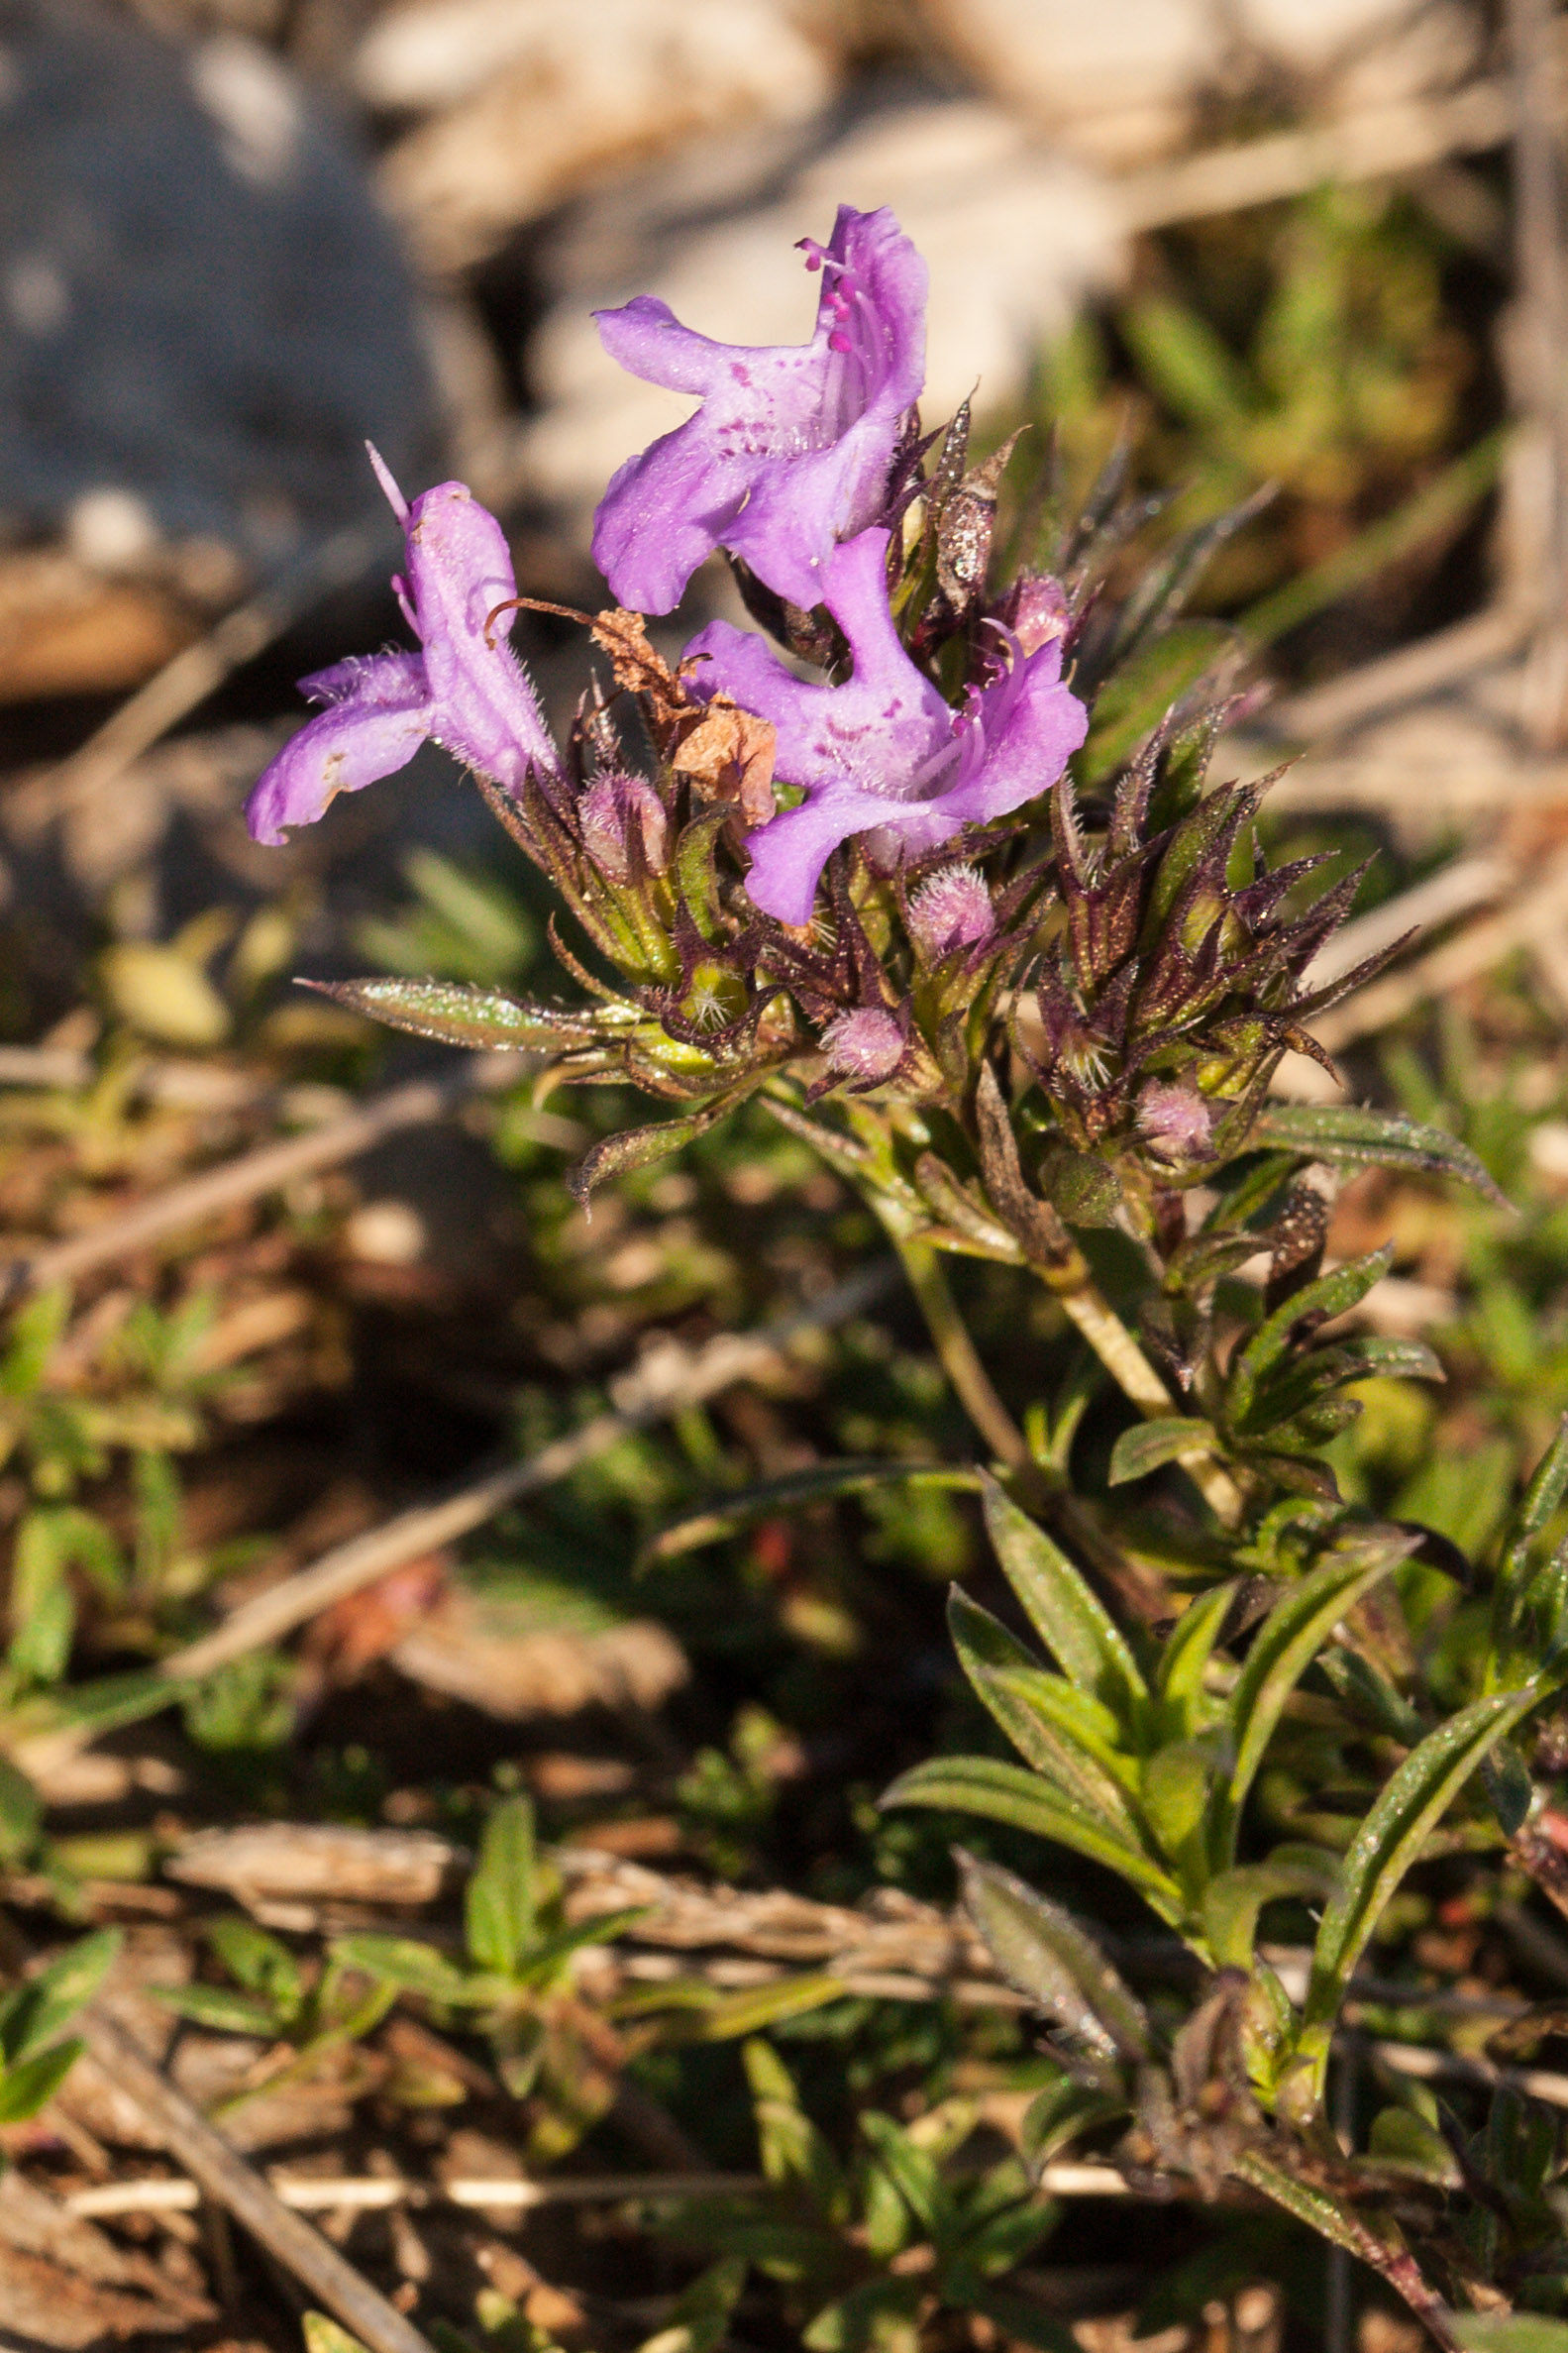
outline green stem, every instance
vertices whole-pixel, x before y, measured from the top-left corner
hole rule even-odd
[[[992,1385],[956,1303],[938,1252],[927,1242],[902,1232],[886,1216],[883,1221],[892,1239],[950,1384],[974,1426],[997,1459],[1011,1468],[1028,1467],[1031,1458],[1027,1443]]]

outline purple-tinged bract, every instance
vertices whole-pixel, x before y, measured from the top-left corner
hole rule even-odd
[[[423,650],[349,659],[299,682],[305,695],[327,706],[292,738],[263,773],[247,802],[247,819],[254,837],[267,846],[281,845],[287,828],[317,820],[340,791],[356,791],[403,768],[427,738],[513,794],[520,793],[529,768],[555,773],[559,764],[531,685],[505,640],[515,614],[495,609],[517,596],[513,569],[501,526],[460,481],[445,482],[405,505],[384,470],[377,469],[406,532],[407,578],[393,584]]]
[[[1062,644],[1055,638],[1027,657],[1013,652],[1007,668],[954,710],[904,652],[889,610],[885,568],[889,533],[878,528],[835,550],[824,569],[824,601],[844,632],[853,656],[853,677],[839,688],[803,683],[757,637],[718,620],[693,639],[686,657],[706,657],[690,672],[693,693],[723,692],[776,726],[778,779],[805,789],[806,801],[746,836],[753,863],[746,887],[755,905],[782,921],[799,926],[809,920],[818,878],[835,846],[863,835],[868,857],[885,872],[938,847],[968,826],[1003,816],[1054,785],[1088,730],[1086,708],[1061,682]]]
[[[597,509],[593,556],[620,603],[653,613],[672,610],[695,568],[718,546],[736,553],[779,595],[808,610],[821,600],[824,568],[836,542],[855,536],[882,514],[893,456],[923,380],[927,267],[886,207],[867,214],[842,206],[826,249],[806,240],[807,267],[824,276],[815,332],[804,346],[749,347],[718,344],[681,325],[663,301],[647,295],[596,315],[603,347],[629,373],[672,389],[701,395],[697,413],[620,467]]]

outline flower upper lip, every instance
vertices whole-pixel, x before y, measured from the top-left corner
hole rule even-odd
[[[604,348],[634,374],[701,398],[696,414],[624,464],[609,485],[595,518],[593,556],[621,603],[656,613],[673,609],[696,566],[719,545],[741,556],[774,592],[808,609],[820,600],[822,569],[837,541],[856,535],[880,515],[903,420],[922,387],[926,267],[887,208],[866,214],[842,206],[827,248],[803,239],[808,266],[824,278],[814,335],[805,345],[752,347],[718,344],[681,325],[663,302],[647,295],[596,315]]]

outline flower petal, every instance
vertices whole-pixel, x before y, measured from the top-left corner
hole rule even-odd
[[[428,734],[428,708],[422,695],[402,705],[367,698],[341,702],[319,714],[295,734],[266,768],[246,802],[246,820],[255,839],[265,846],[282,846],[287,828],[317,821],[338,793],[357,791],[406,766]]]
[[[308,700],[333,706],[352,699],[404,706],[412,696],[424,697],[427,688],[424,660],[419,653],[397,651],[371,656],[352,656],[297,681],[298,688]]]
[[[926,266],[886,208],[866,215],[841,206],[828,249],[810,249],[824,277],[815,330],[806,345],[751,348],[714,343],[681,326],[664,303],[647,296],[596,316],[604,348],[633,374],[702,398],[696,414],[620,467],[597,509],[593,556],[619,601],[652,612],[672,609],[695,566],[719,544],[740,552],[775,592],[808,607],[816,602],[834,542],[862,531],[880,510],[898,434],[923,379]]]
[[[516,596],[515,577],[505,537],[497,521],[462,482],[450,481],[423,493],[410,506],[407,530],[409,580],[430,689],[432,736],[457,757],[513,793],[520,792],[530,766],[555,772],[558,760],[533,690],[505,640],[516,614],[495,610]]]
[[[745,837],[753,863],[746,880],[746,890],[754,905],[783,922],[802,926],[810,920],[817,882],[832,851],[844,841],[882,823],[889,812],[889,802],[875,793],[841,787],[779,815]]]
[[[835,549],[825,569],[825,600],[849,639],[855,665],[851,680],[836,689],[800,681],[758,636],[721,621],[709,624],[686,648],[687,656],[709,656],[692,674],[691,687],[699,696],[723,691],[743,707],[772,721],[777,731],[776,773],[782,781],[805,787],[812,795],[848,784],[894,798],[917,793],[919,773],[954,740],[955,716],[936,690],[914,667],[899,641],[889,612],[884,566],[889,534],[879,528]]]

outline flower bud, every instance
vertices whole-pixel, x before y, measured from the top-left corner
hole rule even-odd
[[[1178,1169],[1202,1162],[1209,1156],[1212,1133],[1212,1114],[1202,1096],[1181,1085],[1155,1080],[1144,1086],[1138,1098],[1136,1118],[1137,1131],[1151,1157]]]
[[[993,609],[993,617],[1011,632],[1024,656],[1067,634],[1071,618],[1066,593],[1060,582],[1050,575],[1022,575]]]
[[[668,822],[665,808],[653,787],[646,780],[620,772],[607,772],[596,777],[583,792],[578,806],[583,842],[589,856],[609,879],[623,884],[630,878],[629,831],[634,822],[639,826],[643,858],[650,872],[662,875],[668,863]]]
[[[907,904],[908,931],[923,962],[933,965],[957,948],[974,946],[990,939],[995,930],[995,918],[989,890],[978,870],[964,864],[940,869],[919,886]]]
[[[892,1013],[877,1008],[860,1008],[837,1016],[822,1032],[821,1045],[832,1070],[861,1085],[875,1085],[892,1076],[906,1049],[904,1031]]]

